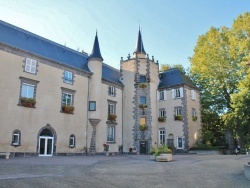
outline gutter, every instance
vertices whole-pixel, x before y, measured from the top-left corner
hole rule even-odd
[[[85,133],[86,139],[86,144],[85,148],[86,146],[86,152],[85,150],[86,154],[87,157],[88,153],[88,126],[89,112],[88,108],[89,102],[89,87],[90,83],[89,85],[90,79],[90,77],[88,77],[88,87],[87,102],[87,106],[86,104],[87,109],[86,124],[86,129]]]

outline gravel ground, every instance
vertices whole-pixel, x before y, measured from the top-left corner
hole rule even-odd
[[[62,188],[75,187],[98,187],[102,188],[119,187],[134,187],[139,188],[156,187],[197,188],[225,187],[229,188],[234,187],[246,187],[250,188],[250,182],[244,176],[243,169],[244,163],[250,162],[250,156],[244,155],[173,155],[174,162],[157,162],[149,160],[149,156],[145,155],[121,155],[119,156],[78,156],[64,157],[60,156],[50,157],[29,157],[23,158],[19,157],[7,159],[0,159],[0,187],[36,188],[43,187],[58,187]]]

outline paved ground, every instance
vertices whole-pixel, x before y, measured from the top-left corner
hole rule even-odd
[[[51,157],[34,157],[20,158],[0,159],[0,187],[26,188],[33,187],[37,188],[42,187],[96,187],[104,188],[113,187],[133,187],[138,188],[159,187],[174,187],[179,188],[183,187],[188,188],[203,187],[201,188],[224,187],[228,188],[235,187],[250,187],[250,181],[244,178],[243,169],[243,164],[250,161],[250,156],[242,155],[174,155],[174,161],[170,162],[155,162],[149,160],[149,156],[135,155],[124,155],[122,156],[105,156]]]

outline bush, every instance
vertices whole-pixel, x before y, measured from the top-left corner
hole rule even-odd
[[[172,151],[165,145],[164,145],[160,146],[160,147],[156,149],[155,154],[157,156],[159,156],[161,154],[172,154]]]
[[[149,154],[151,155],[155,154],[156,150],[156,148],[152,146],[151,146]]]

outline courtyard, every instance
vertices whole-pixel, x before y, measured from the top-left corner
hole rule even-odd
[[[249,155],[173,155],[174,162],[160,162],[150,161],[148,155],[127,155],[105,156],[98,155],[96,156],[64,156],[44,157],[21,157],[11,158],[8,160],[0,158],[0,187],[16,187],[20,188],[35,187],[98,187],[102,188],[109,187],[189,187],[241,187],[250,187],[250,182],[244,177],[243,170],[243,164],[250,161]]]

